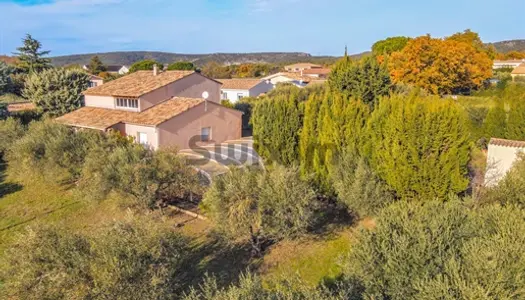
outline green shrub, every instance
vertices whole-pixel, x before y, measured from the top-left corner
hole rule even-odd
[[[490,187],[485,191],[486,193],[481,197],[481,202],[486,203],[498,203],[505,206],[515,206],[525,210],[525,162],[524,157],[522,154],[514,164],[512,168],[496,186]]]
[[[5,120],[0,120],[0,159],[3,155],[11,146],[13,144],[23,136],[25,132],[25,129],[21,123],[17,119],[9,118]]]
[[[158,70],[162,70],[163,64],[161,64],[157,62],[154,60],[142,60],[144,61],[140,61],[136,62],[130,66],[129,72],[132,73],[136,72],[137,71],[153,70],[155,65],[160,69]]]
[[[273,285],[269,288],[265,288],[263,282],[259,276],[248,274],[241,276],[237,285],[232,285],[227,288],[219,288],[216,279],[208,276],[198,289],[192,289],[190,293],[184,297],[185,300],[242,300],[246,299],[257,300],[306,300],[310,299],[327,300],[360,299],[357,293],[359,291],[352,287],[345,287],[345,290],[333,292],[324,287],[314,288],[309,287],[299,280],[286,279]]]
[[[332,179],[337,196],[339,200],[348,207],[350,211],[361,217],[371,216],[375,216],[385,207],[394,201],[393,193],[389,190],[388,186],[377,177],[372,171],[364,159],[348,153],[337,161],[334,173]]]
[[[465,191],[469,183],[467,166],[470,156],[470,134],[466,116],[464,110],[453,101],[432,97],[425,98],[416,96],[411,97],[393,96],[387,101],[382,101],[369,119],[368,126],[369,137],[367,141],[366,152],[373,170],[396,192],[397,196],[404,198],[416,198],[420,197],[424,199],[443,198],[450,193],[459,193]]]
[[[18,238],[17,242],[7,250],[5,258],[2,262],[1,277],[3,284],[0,288],[0,292],[8,298],[17,299],[170,299],[180,293],[185,281],[183,264],[187,255],[187,241],[167,227],[144,219],[133,218],[122,222],[118,222],[91,233],[75,233],[59,227],[41,227],[30,229]]]
[[[525,239],[522,233],[525,229],[524,212],[511,208],[502,208],[498,206],[490,206],[477,210],[470,209],[458,200],[452,198],[449,202],[429,201],[424,204],[416,203],[399,202],[384,210],[377,220],[377,228],[364,231],[358,236],[346,261],[345,273],[352,278],[357,277],[365,286],[364,298],[385,299],[519,299],[525,297],[525,280],[522,275],[525,269],[525,259],[522,254],[524,249]]]
[[[90,142],[90,135],[86,132],[75,133],[71,128],[48,121],[36,122],[30,124],[26,134],[15,142],[8,150],[7,155],[7,160],[16,174],[23,178],[27,177],[30,174],[34,176],[39,176],[54,182],[62,180],[71,181],[77,180],[80,174],[85,157],[92,146]]]

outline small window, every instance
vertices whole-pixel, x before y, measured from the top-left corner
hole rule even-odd
[[[242,93],[238,93],[237,96],[237,100],[241,100],[244,96]]]
[[[116,101],[116,106],[122,108],[138,108],[138,99],[119,98],[117,98]]]
[[[139,144],[146,145],[148,144],[148,138],[147,133],[140,132],[136,133],[138,134],[138,140]]]
[[[228,98],[228,93],[227,92],[223,92],[222,95],[222,100],[227,100]]]
[[[204,127],[206,128],[201,128],[201,141],[206,142],[210,141],[211,139],[211,127]]]

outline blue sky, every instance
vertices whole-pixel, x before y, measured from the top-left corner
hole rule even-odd
[[[429,33],[434,36],[446,36],[468,28],[478,32],[485,42],[525,38],[525,32],[522,17],[525,10],[525,0],[396,0],[169,0],[0,0],[0,54],[8,54],[15,51],[25,33],[30,33],[42,42],[46,50],[51,50],[53,55],[132,50],[150,50],[183,53],[294,51],[306,52],[316,55],[341,55],[347,43],[350,54],[365,51],[377,40],[396,35],[418,36]]]

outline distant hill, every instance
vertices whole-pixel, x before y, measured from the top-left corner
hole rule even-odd
[[[512,52],[510,51],[515,51],[524,52],[525,50],[525,40],[521,39],[523,40],[513,40],[490,43],[490,44],[494,46],[498,52],[505,53]]]
[[[182,54],[162,52],[135,51],[129,52],[120,52],[98,53],[83,54],[52,57],[52,63],[57,66],[61,66],[73,64],[83,65],[88,64],[92,56],[98,55],[104,64],[109,65],[130,65],[138,61],[146,59],[152,59],[162,63],[171,63],[177,61],[190,61],[198,66],[202,66],[211,61],[226,65],[246,63],[267,63],[280,64],[302,62],[308,62],[324,64],[331,64],[339,58],[331,56],[313,56],[307,53],[295,52],[241,53],[225,53],[203,54]],[[358,57],[366,53],[354,55]]]

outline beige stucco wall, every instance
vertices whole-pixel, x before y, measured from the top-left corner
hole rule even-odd
[[[148,144],[152,149],[158,149],[158,139],[157,128],[148,126],[144,126],[131,124],[127,124],[119,123],[112,127],[114,129],[119,131],[126,136],[130,136],[134,138],[137,143],[138,141],[138,136],[139,132],[147,134]]]
[[[192,109],[168,121],[163,123],[158,126],[158,141],[159,147],[175,146],[181,149],[191,148],[192,137],[195,140],[200,140],[201,129],[207,127],[211,127],[211,141],[206,143],[204,142],[196,142],[196,145],[200,146],[208,144],[221,143],[227,140],[237,139],[241,138],[242,132],[242,112],[226,108],[218,104],[210,102],[207,105],[207,111],[205,111],[205,104],[203,103]]]
[[[99,107],[104,108],[115,109],[115,102],[113,97],[109,96],[102,96],[86,95],[85,94],[84,99],[85,106],[92,107]]]
[[[203,91],[207,91],[210,95],[208,100],[213,102],[220,103],[220,90],[221,84],[203,76],[198,73],[196,73],[181,79],[166,86],[151,92],[140,97],[140,107],[142,111],[175,96],[194,98],[202,98]]]
[[[498,184],[512,167],[517,158],[519,153],[525,153],[525,148],[509,147],[489,144],[488,151],[487,164],[487,168],[485,178],[485,186],[493,186]]]

